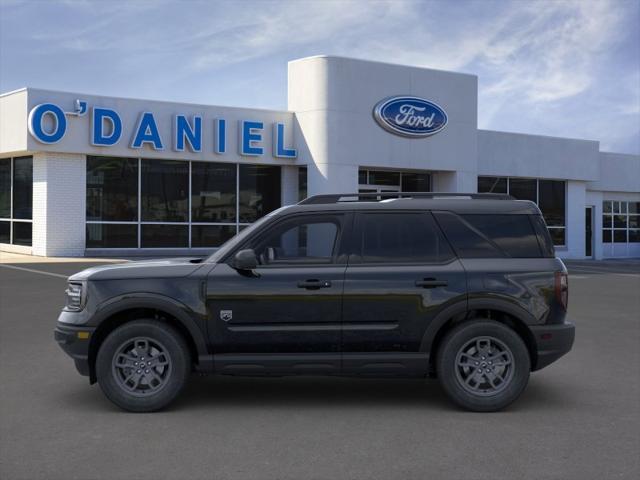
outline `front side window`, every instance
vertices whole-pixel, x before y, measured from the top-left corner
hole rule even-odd
[[[421,212],[413,213],[366,213],[358,215],[359,235],[359,253],[363,263],[439,263],[450,260],[453,256],[453,252],[430,214]]]
[[[332,262],[336,251],[338,236],[340,229],[340,216],[306,216],[293,219],[277,225],[259,238],[253,247],[261,265],[294,264],[319,264]]]

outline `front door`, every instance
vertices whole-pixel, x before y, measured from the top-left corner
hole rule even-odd
[[[588,205],[585,209],[585,253],[586,257],[593,257],[593,207]]]
[[[427,352],[421,351],[421,343],[431,320],[442,310],[453,303],[466,301],[466,276],[460,261],[456,258],[430,213],[417,211],[401,212],[394,211],[389,213],[360,212],[355,215],[353,250],[346,273],[343,302],[343,372],[365,374],[370,371],[387,371],[391,374],[413,374],[427,372]]]
[[[253,248],[260,263],[253,273],[237,271],[230,266],[230,262],[217,265],[208,276],[207,301],[209,321],[209,337],[213,348],[216,369],[222,373],[255,373],[268,368],[271,372],[279,370],[336,373],[340,367],[340,328],[343,284],[347,257],[341,253],[341,243],[350,215],[341,213],[332,214],[321,213],[289,216],[268,227],[239,248]]]

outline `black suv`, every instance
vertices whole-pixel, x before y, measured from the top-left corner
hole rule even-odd
[[[437,376],[449,397],[461,407],[477,411],[497,411],[514,401],[524,390],[531,372],[547,366],[572,348],[575,326],[565,321],[568,294],[567,269],[557,257],[539,209],[534,203],[491,194],[392,194],[320,195],[273,212],[235,236],[208,258],[142,261],[91,268],[69,277],[67,300],[55,330],[55,339],[74,360],[78,371],[100,385],[109,400],[127,410],[139,412],[162,409],[178,396],[191,372],[249,376],[326,375],[392,377]]]

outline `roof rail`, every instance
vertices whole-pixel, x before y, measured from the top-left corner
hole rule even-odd
[[[469,193],[439,192],[371,192],[369,193],[322,194],[309,197],[299,202],[298,205],[322,204],[328,204],[344,202],[375,201],[380,201],[398,199],[438,199],[442,198],[457,199],[477,199],[500,200],[516,200],[511,195],[495,193]]]

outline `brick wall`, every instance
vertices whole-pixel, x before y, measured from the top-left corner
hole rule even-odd
[[[46,152],[33,154],[33,254],[45,256],[83,256],[85,248],[85,213],[86,191],[86,159],[85,155]]]

